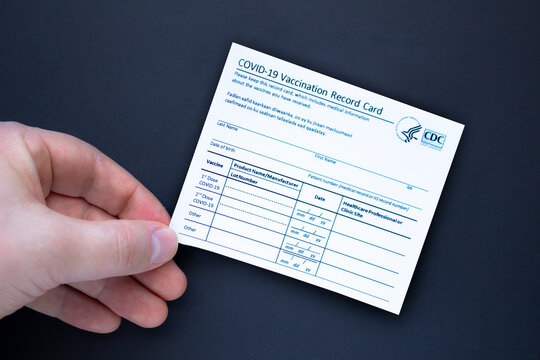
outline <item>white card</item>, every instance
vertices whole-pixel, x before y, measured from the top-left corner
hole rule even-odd
[[[180,243],[208,250],[319,286],[398,314],[400,310],[463,129],[463,125],[287,62],[233,43],[226,62],[171,222],[171,227],[177,231]]]

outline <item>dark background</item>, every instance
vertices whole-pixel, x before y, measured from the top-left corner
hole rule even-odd
[[[110,335],[90,334],[26,309],[0,320],[1,356],[5,358],[180,358],[330,359],[349,358],[540,358],[538,214],[539,156],[539,2],[424,1],[411,4],[407,1],[273,1],[199,1],[0,1],[0,118],[73,134],[97,146],[140,179],[172,213],[230,45],[234,41],[465,124],[465,130],[400,316],[280,275],[198,249],[182,247],[176,259],[189,278],[188,290],[182,298],[171,303],[168,321],[158,329],[141,329],[126,321],[117,332]]]

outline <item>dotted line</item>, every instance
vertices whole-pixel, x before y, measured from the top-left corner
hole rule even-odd
[[[220,203],[221,206],[223,206],[231,208],[242,212],[247,213],[251,215],[259,217],[282,225],[288,225],[286,224],[269,218],[253,213],[231,206],[228,205],[223,203]]]
[[[226,187],[243,193],[251,195],[255,197],[263,199],[289,208],[293,208],[293,207],[276,201],[260,196],[256,195],[252,193],[235,188],[234,187],[226,186]]]

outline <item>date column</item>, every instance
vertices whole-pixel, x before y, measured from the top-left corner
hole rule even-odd
[[[304,183],[300,193],[282,244],[280,252],[276,262],[281,265],[294,268],[299,271],[315,275],[322,260],[331,231],[336,218],[336,213],[339,207],[342,196],[326,190]]]

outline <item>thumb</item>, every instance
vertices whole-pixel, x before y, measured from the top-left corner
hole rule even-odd
[[[178,246],[176,234],[173,230],[161,223],[148,221],[124,220],[90,221],[63,218],[61,230],[54,241],[53,254],[54,273],[53,278],[62,283],[91,280],[139,273],[156,268],[168,261],[175,255]]]

